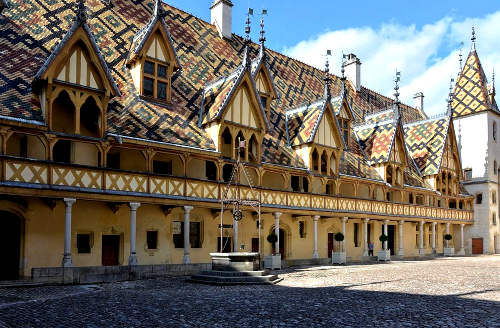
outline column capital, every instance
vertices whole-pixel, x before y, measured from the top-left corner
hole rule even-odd
[[[435,226],[437,225],[437,222],[432,222],[432,225]]]
[[[132,211],[136,211],[141,205],[141,203],[137,202],[131,202],[130,201],[129,206]]]
[[[423,226],[425,223],[425,221],[421,221],[419,222],[420,226]]]
[[[280,212],[274,212],[273,214],[275,218],[275,219],[279,219],[279,217],[283,214]]]
[[[406,222],[403,220],[402,220],[398,221],[399,226],[400,225],[402,225]]]
[[[189,214],[191,210],[193,210],[194,207],[192,206],[183,206],[185,214]]]
[[[313,215],[313,220],[317,222],[319,220],[321,216],[317,215],[315,215],[314,217]]]
[[[384,220],[385,221],[383,221],[385,225],[386,223],[386,226],[389,222],[389,220]]]
[[[462,223],[461,225],[460,223],[461,228],[462,228],[466,225]]]
[[[76,199],[74,198],[64,198],[63,200],[67,207],[71,207],[76,201]]]
[[[343,217],[342,220],[342,222],[347,222],[348,221],[348,217]]]
[[[369,218],[365,218],[364,221],[366,223],[367,223],[371,220]]]

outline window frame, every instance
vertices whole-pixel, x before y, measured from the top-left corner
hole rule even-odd
[[[144,60],[142,64],[141,89],[141,95],[145,97],[154,99],[158,101],[165,102],[170,102],[171,78],[171,63],[147,56]],[[145,79],[149,79],[153,81],[153,90],[152,95],[145,95]],[[165,98],[160,98],[158,95],[158,83],[166,83]],[[145,68],[148,62],[153,64],[154,70],[153,74],[147,73]],[[165,77],[159,76],[159,66],[165,66],[166,75]]]
[[[159,234],[158,230],[147,230],[146,233],[146,250],[150,251],[154,251],[159,249]],[[149,237],[150,233],[155,233],[155,248],[150,248],[150,246],[149,241],[150,241]]]

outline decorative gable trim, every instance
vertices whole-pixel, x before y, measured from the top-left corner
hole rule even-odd
[[[174,67],[174,71],[180,69],[181,65],[175,50],[171,36],[164,18],[166,14],[163,8],[160,0],[156,0],[153,15],[151,21],[142,29],[137,33],[133,40],[127,61],[128,66],[147,51],[146,45],[150,44],[151,37],[159,30],[161,35],[162,35],[166,45],[170,49],[167,49],[173,62]]]
[[[79,7],[77,12],[75,21],[71,28],[44,63],[35,76],[34,82],[54,78],[54,76],[49,76],[55,63],[57,58],[65,52],[69,51],[69,49],[81,39],[88,49],[91,57],[95,57],[96,64],[102,71],[103,76],[101,78],[112,95],[121,97],[121,94],[111,74],[106,62],[103,57],[90,29],[86,21],[85,7]]]
[[[262,56],[252,63],[252,78],[253,78],[255,82],[257,77],[260,72],[265,75],[267,82],[271,91],[271,95],[272,99],[277,99],[278,97],[278,93],[273,80],[271,72],[267,64],[266,60],[266,56]]]

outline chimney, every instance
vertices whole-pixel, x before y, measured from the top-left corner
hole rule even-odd
[[[418,92],[413,96],[414,102],[414,107],[422,111],[424,110],[424,96],[422,92]]]
[[[211,12],[211,24],[214,24],[218,30],[221,37],[222,38],[232,39],[232,9],[233,5],[231,0],[214,0],[210,8]]]
[[[347,59],[345,63],[344,64],[345,72],[347,79],[349,79],[354,86],[356,90],[356,91],[360,91],[361,85],[361,75],[360,77],[361,71],[361,64],[360,60],[356,57],[356,55],[351,53],[347,55]]]

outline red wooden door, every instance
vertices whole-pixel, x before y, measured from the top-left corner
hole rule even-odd
[[[483,254],[483,238],[472,238],[472,254]]]
[[[334,238],[334,234],[332,233],[328,233],[328,257],[331,258],[333,249]]]
[[[120,236],[118,235],[102,235],[102,266],[110,266],[119,265],[119,258]]]

